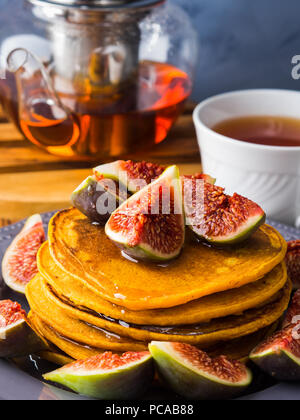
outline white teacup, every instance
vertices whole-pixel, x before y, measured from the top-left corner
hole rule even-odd
[[[260,90],[247,90],[228,93],[215,96],[204,101],[198,105],[194,112],[194,118],[202,159],[203,171],[217,178],[217,184],[225,187],[229,194],[236,192],[249,198],[260,204],[266,212],[267,216],[279,221],[290,224],[300,226],[300,147],[291,147],[269,146],[249,143],[229,138],[217,133],[212,130],[215,125],[227,119],[245,116],[263,116],[267,115],[300,118],[300,92],[284,90],[275,90],[264,89]]]

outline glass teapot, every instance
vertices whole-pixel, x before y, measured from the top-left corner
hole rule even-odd
[[[4,3],[0,18],[0,100],[4,109],[24,136],[33,143],[56,155],[86,159],[98,159],[103,160],[125,156],[158,143],[164,139],[176,119],[182,111],[186,100],[191,93],[197,48],[196,35],[186,14],[179,8],[164,0],[0,0]]]

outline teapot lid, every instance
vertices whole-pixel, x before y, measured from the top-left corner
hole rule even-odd
[[[28,0],[32,3],[36,4],[53,5],[65,7],[75,7],[87,9],[98,9],[133,8],[151,7],[157,4],[165,2],[167,0]]]

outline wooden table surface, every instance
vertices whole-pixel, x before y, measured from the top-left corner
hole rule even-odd
[[[64,158],[53,156],[36,147],[24,138],[15,128],[13,124],[7,121],[2,111],[0,109],[0,226],[20,220],[34,213],[54,210],[70,206],[69,198],[72,191],[83,179],[91,173],[90,168],[102,162],[87,162],[69,161]],[[176,163],[184,173],[189,174],[201,171],[200,157],[192,119],[193,104],[188,104],[184,113],[179,119],[166,140],[149,151],[140,155],[134,155],[130,158],[137,160],[146,160],[166,165]]]

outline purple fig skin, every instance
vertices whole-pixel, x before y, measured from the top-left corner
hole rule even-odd
[[[186,360],[170,349],[174,345],[185,346],[181,343],[172,343],[152,342],[149,346],[150,351],[154,359],[159,376],[166,385],[179,395],[191,400],[214,400],[219,399],[223,400],[233,398],[238,396],[249,387],[252,381],[252,374],[249,370],[245,368],[245,376],[240,382],[232,382],[223,380],[216,375],[208,374],[199,367],[191,367],[190,360],[190,353]],[[219,363],[226,363],[227,367],[231,363],[225,358],[218,358]],[[213,361],[207,356],[206,360],[213,363]],[[192,346],[187,347],[192,348]]]
[[[289,325],[282,330],[278,332],[264,343],[256,348],[250,355],[250,359],[262,370],[269,375],[279,381],[300,381],[300,358],[296,355],[300,354],[300,339],[297,338],[300,331],[300,325]]]
[[[0,358],[9,358],[26,356],[46,349],[48,347],[46,343],[32,330],[25,320],[24,321],[14,326],[8,326],[5,335],[0,335]]]
[[[74,207],[75,207],[92,221],[98,223],[102,226],[104,226],[108,220],[114,210],[124,201],[125,197],[123,198],[114,194],[113,192],[102,187],[101,181],[97,181],[95,177],[90,176],[72,193],[71,197],[71,201]],[[103,214],[98,211],[97,204],[103,195],[105,193],[107,198],[110,194],[110,196],[112,203],[115,203],[115,208]]]

